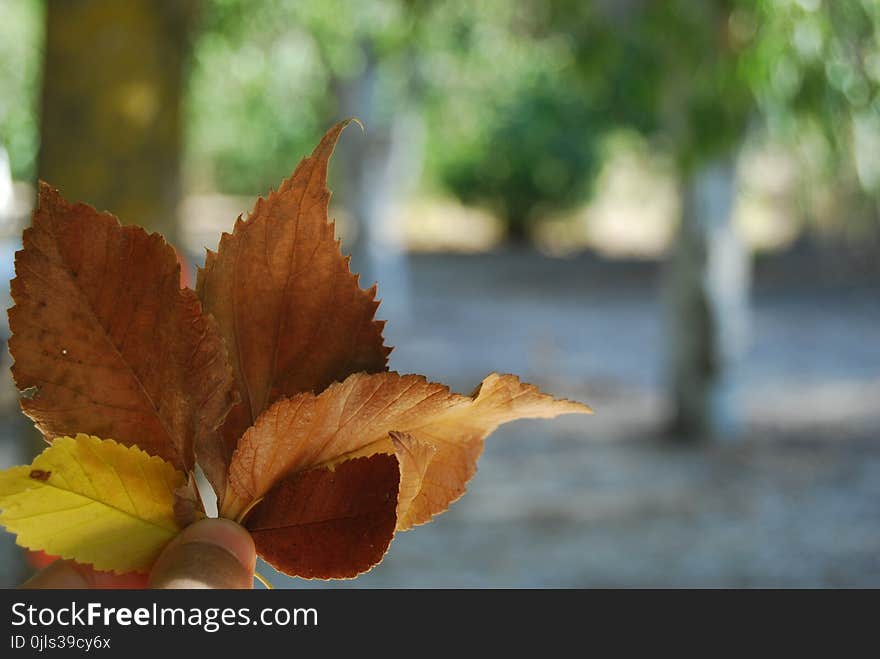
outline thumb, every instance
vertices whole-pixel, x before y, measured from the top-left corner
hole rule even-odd
[[[150,575],[149,584],[151,588],[172,589],[245,589],[252,588],[256,557],[254,543],[249,533],[241,526],[230,520],[219,518],[209,518],[197,522],[184,529],[163,551],[157,560]]]

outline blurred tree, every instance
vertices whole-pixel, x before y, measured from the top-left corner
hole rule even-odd
[[[343,244],[353,255],[352,267],[368,282],[383,281],[383,316],[394,318],[397,328],[406,317],[408,292],[406,263],[390,204],[418,180],[421,170],[423,128],[419,100],[417,44],[424,4],[417,0],[282,2],[246,3],[239,0],[213,0],[205,5],[203,32],[197,44],[191,101],[191,162],[198,175],[226,191],[252,194],[278,184],[335,118],[358,117],[366,130],[350,129],[341,140],[331,173],[334,201],[347,211]]]
[[[319,58],[327,74],[336,118],[357,117],[365,124],[365,131],[353,131],[338,146],[340,175],[335,179],[338,198],[349,215],[351,233],[343,238],[352,255],[352,266],[367,282],[382,281],[383,314],[390,322],[390,332],[405,330],[409,319],[409,271],[402,243],[402,229],[394,212],[394,202],[409,193],[420,177],[424,152],[422,105],[420,78],[421,33],[425,28],[425,3],[421,0],[388,0],[372,3],[339,1],[302,4],[299,11],[301,23],[314,36]]]
[[[681,184],[682,212],[677,238],[668,269],[669,370],[675,437],[731,434],[736,429],[731,372],[745,341],[748,274],[746,253],[732,224],[736,151],[748,127],[753,108],[751,91],[737,71],[743,44],[729,29],[731,13],[745,1],[717,0],[695,3],[679,0],[661,3],[637,0],[584,3],[562,0],[553,4],[545,22],[546,30],[562,30],[571,37],[578,75],[590,89],[608,126],[633,128],[652,137],[657,145],[675,155]]]
[[[880,213],[876,204],[880,198],[880,3],[875,0],[757,0],[753,13],[739,12],[733,16],[732,27],[750,41],[741,61],[743,73],[755,95],[757,105],[771,132],[795,145],[800,155],[805,212],[815,215],[819,206],[817,197],[833,189],[836,202],[827,217],[816,219],[824,221],[829,229],[855,234],[860,240],[880,232]]]
[[[675,436],[690,437],[734,434],[738,413],[733,394],[733,369],[747,337],[748,257],[732,223],[738,149],[750,131],[766,129],[798,138],[805,127],[819,125],[830,146],[828,162],[838,172],[853,162],[865,189],[880,184],[880,158],[866,154],[853,137],[861,131],[875,136],[867,143],[880,144],[878,81],[880,77],[880,4],[873,0],[709,0],[699,3],[677,0],[661,3],[641,0],[554,3],[548,25],[572,35],[581,76],[600,88],[595,97],[615,100],[612,123],[638,128],[676,156],[682,191],[682,216],[668,271],[669,348]]]
[[[567,209],[586,198],[599,165],[599,144],[607,121],[589,80],[577,76],[570,35],[560,31],[540,31],[546,5],[534,3],[513,3],[495,0],[477,3],[451,0],[434,9],[428,20],[430,27],[419,44],[426,72],[426,102],[430,125],[428,174],[465,203],[487,206],[505,222],[509,239],[516,242],[527,240],[531,221],[539,214]]]
[[[657,89],[657,127],[678,158],[681,184],[682,211],[677,237],[669,263],[667,284],[668,360],[674,411],[672,437],[733,436],[739,429],[739,412],[736,396],[736,367],[746,348],[748,329],[749,256],[732,220],[736,189],[736,158],[753,112],[751,91],[738,73],[738,59],[745,46],[730,29],[731,14],[741,2],[734,0],[715,0],[694,5],[684,2],[671,3],[661,12],[650,2],[642,20],[655,35],[653,58]]]
[[[201,6],[198,36],[193,45],[193,62],[188,93],[186,125],[188,183],[192,189],[251,196],[278,185],[329,126],[332,109],[329,102],[327,73],[320,63],[315,40],[300,24],[297,9],[300,4],[271,0],[250,4],[241,0],[204,0]]]
[[[43,4],[40,0],[20,0],[16,2],[0,2],[0,107],[0,146],[8,151],[12,176],[16,180],[31,180],[35,174],[38,143],[37,116],[36,108],[39,84],[40,49],[42,44]]]
[[[490,205],[507,220],[512,238],[525,238],[529,220],[537,213],[562,209],[584,198],[597,169],[599,137],[611,127],[625,125],[659,136],[673,146],[681,166],[686,202],[675,272],[674,385],[682,428],[715,426],[725,371],[722,366],[741,339],[732,329],[743,325],[744,257],[729,223],[733,181],[731,146],[739,140],[751,107],[751,95],[736,74],[737,44],[729,39],[727,24],[733,2],[714,1],[694,7],[688,3],[600,2],[509,3],[499,0],[477,3],[458,0],[427,5],[399,0],[371,3],[323,2],[243,4],[238,0],[217,0],[209,5],[207,30],[197,51],[197,62],[212,64],[211,84],[195,83],[213,101],[197,111],[196,135],[217,123],[203,143],[230,150],[217,160],[221,182],[229,162],[230,186],[242,189],[278,166],[275,180],[288,172],[290,143],[316,127],[314,115],[359,116],[367,122],[367,135],[348,135],[339,146],[343,171],[338,197],[356,221],[357,238],[347,237],[357,268],[384,282],[405,282],[393,226],[388,226],[389,200],[419,168],[421,105],[430,124],[429,172],[465,201]],[[245,125],[224,130],[232,117],[249,117]],[[398,289],[387,296],[393,300],[405,299]],[[300,75],[301,87],[291,83],[292,75]],[[293,74],[274,78],[276,70]],[[305,121],[292,121],[293,111]]]
[[[176,215],[181,192],[180,171],[182,132],[181,102],[189,33],[195,9],[195,0],[76,0],[48,0],[46,16],[46,43],[43,68],[38,176],[60,189],[70,199],[87,201],[98,208],[110,210],[125,222],[140,224],[177,242]]]
[[[595,116],[587,94],[572,93],[571,89],[560,90],[566,81],[544,75],[535,80],[525,81],[524,87],[499,105],[497,121],[484,128],[466,157],[450,161],[443,172],[443,183],[465,203],[487,205],[506,221],[508,240],[525,243],[529,238],[528,228],[537,214],[567,209],[586,199],[600,162],[599,141],[603,131],[602,118]]]

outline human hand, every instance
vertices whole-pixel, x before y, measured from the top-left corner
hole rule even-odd
[[[182,531],[161,553],[149,575],[116,575],[112,573],[96,571],[87,566],[64,560],[59,560],[36,574],[23,584],[23,588],[43,589],[122,588],[198,589],[203,588],[226,588],[245,589],[252,588],[256,558],[253,540],[244,528],[229,520],[210,518],[194,523]]]

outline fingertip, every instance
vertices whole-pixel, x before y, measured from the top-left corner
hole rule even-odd
[[[229,520],[213,518],[199,521],[184,529],[164,550],[157,561],[150,576],[150,585],[154,588],[252,588],[256,556],[254,544],[250,535],[243,527]]]
[[[245,528],[233,521],[225,518],[207,518],[194,523],[187,527],[175,538],[174,543],[179,545],[189,543],[204,543],[220,547],[231,553],[247,571],[253,572],[256,564],[256,552],[254,542],[250,534]]]

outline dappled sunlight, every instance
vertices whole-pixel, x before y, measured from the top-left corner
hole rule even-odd
[[[441,200],[423,199],[399,206],[396,210],[403,228],[403,240],[408,250],[416,252],[482,252],[496,247],[502,242],[504,235],[504,225],[498,217],[482,209],[465,206],[452,200]]]

